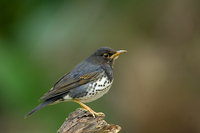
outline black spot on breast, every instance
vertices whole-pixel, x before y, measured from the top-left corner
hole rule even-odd
[[[101,76],[99,80],[100,82],[102,80],[103,76]]]
[[[95,83],[94,87],[98,86],[97,85],[97,83]]]
[[[101,87],[100,83],[98,86],[99,87]]]

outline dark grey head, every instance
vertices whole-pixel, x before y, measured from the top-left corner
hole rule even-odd
[[[90,56],[86,59],[88,62],[102,65],[106,65],[112,67],[113,67],[114,62],[118,57],[119,55],[127,52],[126,50],[122,50],[116,51],[108,47],[102,47],[97,50]]]

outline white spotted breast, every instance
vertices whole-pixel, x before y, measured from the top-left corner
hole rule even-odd
[[[84,103],[90,102],[95,100],[101,97],[108,92],[111,87],[111,86],[113,82],[113,79],[111,82],[107,77],[107,75],[106,77],[104,73],[100,78],[92,83],[88,84],[88,87],[86,91],[87,91],[87,95],[83,96],[85,97],[76,98],[79,100]]]

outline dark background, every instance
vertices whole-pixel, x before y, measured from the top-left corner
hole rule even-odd
[[[200,1],[196,0],[133,0],[119,1],[115,0],[87,1],[59,0],[55,1],[43,0],[12,0],[8,1],[4,0],[0,2],[0,131],[4,133],[43,133],[56,132],[70,112],[74,111],[81,106],[73,102],[68,102],[46,107],[24,120],[24,117],[27,113],[39,104],[38,99],[51,88],[58,79],[73,68],[76,65],[100,47],[107,46],[117,50],[124,49],[129,52],[123,55],[116,61],[114,71],[115,81],[109,93],[96,101],[87,104],[93,109],[98,112],[103,111],[106,115],[105,120],[109,123],[119,124],[122,128],[122,133],[200,133]]]

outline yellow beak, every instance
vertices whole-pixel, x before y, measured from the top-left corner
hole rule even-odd
[[[119,56],[120,54],[127,53],[127,51],[125,50],[120,50],[118,51],[109,58],[113,58]]]

